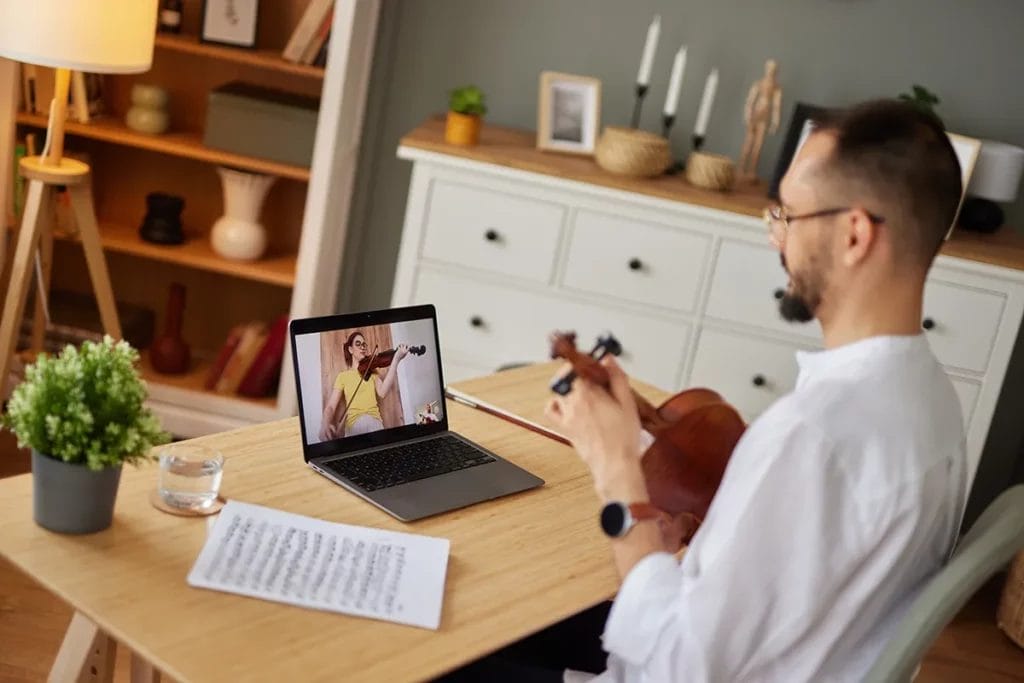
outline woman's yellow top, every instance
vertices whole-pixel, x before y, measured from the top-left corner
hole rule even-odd
[[[344,370],[338,374],[333,386],[343,392],[342,405],[351,402],[345,418],[346,428],[351,427],[355,420],[362,415],[370,415],[378,420],[382,420],[377,400],[375,377],[372,375],[360,384],[360,376],[357,369]]]

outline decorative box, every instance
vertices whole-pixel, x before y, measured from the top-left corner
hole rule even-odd
[[[314,141],[319,103],[319,99],[239,81],[233,81],[210,91],[203,142],[209,147],[254,157],[305,167],[310,167]]]

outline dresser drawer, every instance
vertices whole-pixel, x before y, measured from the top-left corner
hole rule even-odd
[[[778,299],[788,284],[788,276],[781,266],[779,252],[767,245],[760,245],[723,239],[715,262],[706,313],[709,317],[752,325],[785,333],[803,336],[816,341],[821,339],[821,330],[817,321],[802,324],[788,322],[782,319],[778,310]]]
[[[582,210],[576,214],[563,285],[572,289],[691,313],[695,307],[712,239],[705,235],[611,215]]]
[[[704,328],[700,333],[693,367],[687,384],[691,387],[707,387],[718,392],[739,411],[746,421],[750,422],[779,398],[794,388],[798,372],[795,351],[812,348]]]
[[[621,361],[627,371],[638,378],[665,389],[676,387],[690,335],[688,324],[570,301],[502,286],[428,268],[421,270],[417,277],[413,303],[431,303],[437,308],[442,357],[472,357],[478,365],[483,360],[495,368],[506,363],[550,361],[549,334],[554,331],[575,331],[578,336],[578,347],[588,350],[599,334],[610,330],[625,347]]]
[[[998,331],[1005,304],[1005,295],[933,279],[928,280],[925,289],[923,326],[926,330],[931,347],[939,361],[950,367],[981,373],[985,372]]]
[[[429,196],[422,256],[429,259],[514,276],[541,283],[550,283],[566,210],[561,204],[515,196],[483,188],[439,179],[434,181]]]

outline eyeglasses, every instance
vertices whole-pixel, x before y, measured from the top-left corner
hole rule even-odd
[[[354,346],[364,349],[364,350],[368,348],[368,344],[364,341],[360,340],[355,340],[357,341],[353,341],[351,345]]]
[[[830,216],[853,210],[853,207],[839,207],[821,210],[809,213],[797,215],[791,215],[780,205],[774,205],[765,209],[763,213],[763,218],[768,227],[772,239],[777,243],[783,241],[789,228],[790,223],[797,220]],[[873,223],[885,223],[884,217],[867,212],[865,213]]]

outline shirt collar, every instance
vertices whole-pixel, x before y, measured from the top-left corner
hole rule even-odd
[[[798,350],[795,355],[800,371],[799,383],[819,374],[826,374],[835,369],[866,358],[895,353],[903,353],[920,348],[927,344],[924,332],[911,335],[883,335],[871,337],[830,349],[812,351]]]

